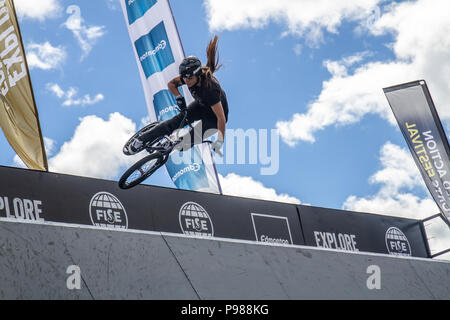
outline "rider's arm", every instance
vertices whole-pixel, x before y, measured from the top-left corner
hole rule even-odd
[[[180,96],[181,94],[179,90],[178,91],[178,87],[182,86],[184,84],[182,81],[180,76],[177,76],[168,83],[168,87],[170,92],[176,97]]]
[[[217,127],[219,132],[218,133],[218,139],[224,141],[225,133],[226,119],[221,101],[220,101],[211,107],[217,118]]]

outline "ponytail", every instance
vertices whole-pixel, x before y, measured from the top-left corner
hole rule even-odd
[[[223,65],[219,65],[218,60],[217,46],[218,36],[216,35],[213,40],[210,41],[207,48],[207,66],[210,70],[212,74],[219,70],[222,66]]]
[[[206,50],[207,60],[207,65],[202,67],[203,74],[207,80],[208,85],[209,84],[209,80],[212,79],[214,73],[218,71],[222,66],[223,65],[219,65],[219,59],[217,49],[217,45],[218,37],[219,36],[215,35],[214,39],[210,40]]]

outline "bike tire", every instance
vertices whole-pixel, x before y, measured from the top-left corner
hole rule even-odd
[[[136,138],[140,136],[146,132],[154,128],[154,127],[160,123],[161,122],[155,122],[148,124],[148,125],[141,129],[132,136],[126,143],[123,148],[123,153],[126,155],[130,155],[128,151],[129,146],[135,139]]]
[[[122,189],[128,189],[133,187],[141,183],[151,175],[165,163],[164,159],[162,154],[158,152],[154,152],[138,161],[125,172],[122,176],[119,181],[119,187]]]

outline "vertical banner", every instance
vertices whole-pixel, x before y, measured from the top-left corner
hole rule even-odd
[[[48,168],[46,155],[36,107],[34,98],[19,27],[12,0],[0,0],[0,124],[7,139],[10,144],[28,168],[38,170],[46,171]]]
[[[167,87],[167,83],[179,74],[178,67],[185,56],[168,0],[121,0],[123,11],[136,57],[151,122],[168,120],[177,114],[179,110],[175,99]],[[220,186],[211,153],[209,145],[203,144],[184,152],[183,157],[175,156],[178,151],[174,152],[166,164],[167,171],[177,188],[198,191],[221,193]],[[194,100],[185,85],[181,90],[188,104]]]
[[[425,81],[421,80],[383,89],[414,159],[431,194],[438,206],[444,218],[450,221],[450,154],[448,141]]]

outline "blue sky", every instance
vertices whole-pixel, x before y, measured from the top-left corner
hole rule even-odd
[[[386,1],[382,0],[342,1],[198,0],[171,0],[171,5],[186,55],[196,55],[205,63],[205,50],[208,40],[217,34],[219,38],[219,54],[224,67],[216,75],[227,93],[230,110],[228,128],[280,130],[279,171],[274,175],[261,175],[261,164],[251,165],[226,164],[217,166],[224,193],[228,194],[307,204],[324,207],[378,213],[415,218],[423,218],[439,212],[423,183],[382,91],[383,87],[419,79],[426,79],[446,131],[450,130],[450,22],[445,14],[450,11],[450,3],[446,0]],[[132,47],[119,0],[76,1],[56,0],[41,0],[39,8],[33,7],[34,0],[15,0],[43,133],[46,138],[50,171],[116,180],[134,160],[121,155],[121,146],[147,116],[144,96]],[[0,134],[0,166],[22,166],[4,137]],[[161,186],[174,187],[165,170],[161,170],[144,183]],[[446,229],[431,226],[441,240],[437,246],[448,247],[449,239]]]

